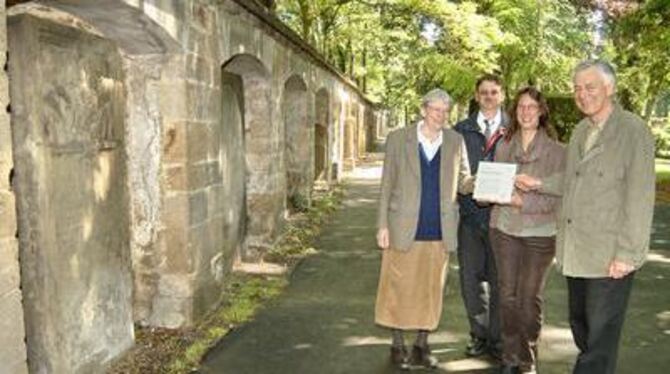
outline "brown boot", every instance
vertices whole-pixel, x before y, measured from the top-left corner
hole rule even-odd
[[[397,368],[404,370],[409,370],[409,363],[408,354],[407,350],[405,346],[395,347],[397,346],[391,346],[390,353],[390,360],[393,365]]]
[[[428,345],[420,346],[414,345],[412,350],[411,359],[410,361],[412,365],[421,366],[427,368],[436,368],[439,362],[431,353],[430,349]]]

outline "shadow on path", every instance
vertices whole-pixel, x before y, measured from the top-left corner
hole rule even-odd
[[[344,205],[325,228],[316,247],[319,253],[304,260],[293,273],[290,284],[281,296],[261,311],[253,321],[228,334],[206,357],[199,373],[250,374],[279,373],[394,373],[387,360],[389,339],[387,331],[374,325],[373,319],[380,255],[374,241],[378,188],[379,168],[363,168],[353,174]],[[659,250],[637,277],[622,341],[618,373],[665,373],[670,361],[670,254]],[[483,360],[466,359],[462,352],[467,340],[467,324],[459,292],[456,257],[451,257],[444,309],[439,331],[430,336],[430,343],[442,366],[432,373],[493,373],[491,362]],[[546,312],[540,354],[540,369],[543,374],[563,374],[569,372],[576,353],[567,321],[565,280],[553,271],[546,287]],[[670,210],[668,210],[666,223],[670,223]]]

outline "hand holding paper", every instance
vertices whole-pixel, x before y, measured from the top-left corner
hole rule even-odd
[[[489,162],[481,161],[478,166],[477,176],[475,182],[473,197],[475,200],[509,204],[512,200],[512,194],[514,190],[515,178],[517,168],[517,164],[507,163]]]

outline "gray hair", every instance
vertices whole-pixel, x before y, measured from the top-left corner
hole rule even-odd
[[[574,68],[573,79],[580,72],[590,68],[595,68],[599,71],[606,81],[610,83],[614,87],[616,87],[616,74],[614,69],[612,65],[606,61],[597,59],[589,59],[581,62]]]
[[[431,103],[437,101],[441,101],[447,106],[451,107],[452,100],[449,94],[445,91],[441,89],[434,89],[426,93],[422,98],[422,107],[426,107]]]

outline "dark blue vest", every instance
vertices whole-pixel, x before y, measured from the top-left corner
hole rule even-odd
[[[440,213],[440,159],[441,147],[430,162],[427,157],[421,145],[419,145],[419,150],[421,170],[421,196],[418,225],[415,237],[415,241],[437,241],[442,240],[442,235]]]

